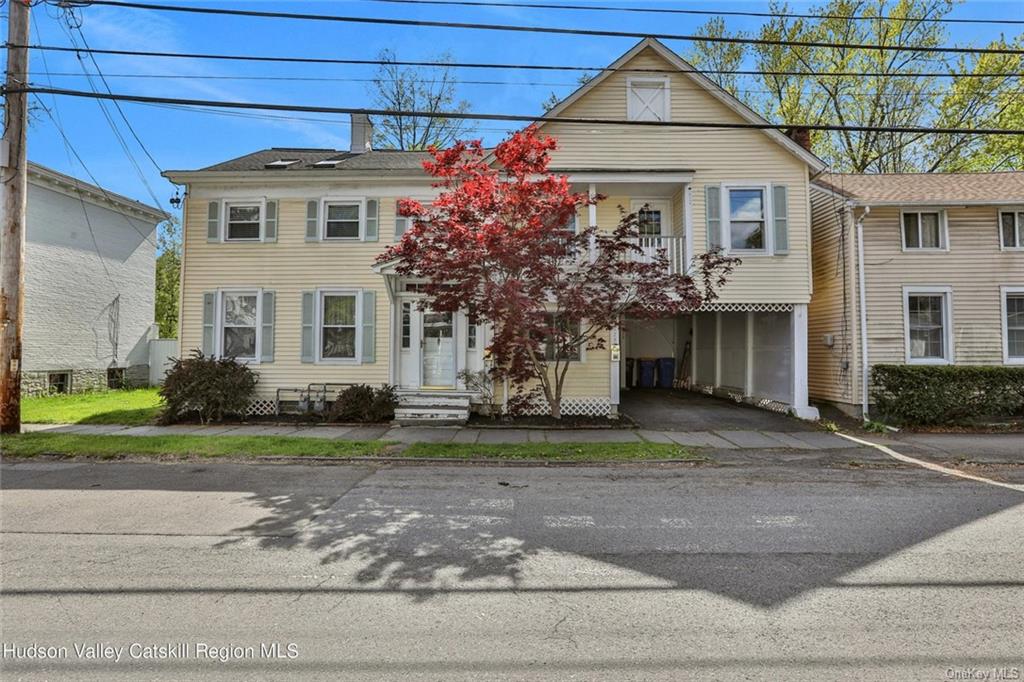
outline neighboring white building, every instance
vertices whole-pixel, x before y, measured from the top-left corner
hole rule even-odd
[[[124,385],[135,386],[149,384],[149,339],[155,337],[154,312],[156,228],[167,216],[157,209],[31,162],[28,173],[22,392],[83,391]]]

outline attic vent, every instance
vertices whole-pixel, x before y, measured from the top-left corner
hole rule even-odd
[[[342,159],[327,159],[316,162],[314,165],[318,167],[335,167]]]
[[[265,168],[271,169],[280,168],[286,168],[290,166],[299,162],[299,159],[282,159],[271,162],[265,164]]]

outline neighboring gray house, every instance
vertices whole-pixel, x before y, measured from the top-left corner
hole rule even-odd
[[[157,337],[154,321],[156,226],[167,218],[162,211],[31,162],[28,177],[23,354],[23,393],[83,391],[125,386],[146,386],[149,382],[149,339]]]

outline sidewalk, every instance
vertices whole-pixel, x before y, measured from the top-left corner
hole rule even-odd
[[[151,436],[176,435],[284,436],[350,440],[381,440],[408,443],[511,444],[533,442],[564,443],[633,443],[642,441],[727,450],[755,449],[824,450],[850,449],[860,447],[833,434],[818,431],[784,432],[741,430],[700,431],[671,431],[608,429],[485,429],[461,427],[393,427],[389,425],[347,426],[315,425],[188,425],[156,426],[25,424],[22,432],[70,433],[86,435]]]

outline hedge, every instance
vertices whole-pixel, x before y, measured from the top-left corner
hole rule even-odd
[[[982,418],[1001,418],[1024,415],[1024,366],[888,365],[877,365],[872,368],[873,389],[872,393],[876,414],[888,421],[913,425],[961,424]]]

